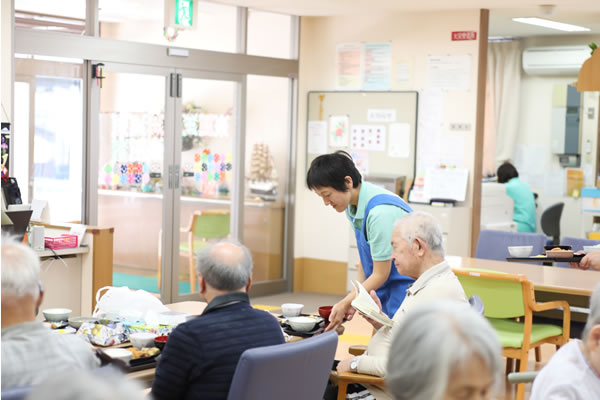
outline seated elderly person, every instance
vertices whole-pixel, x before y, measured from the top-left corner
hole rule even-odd
[[[39,257],[31,248],[8,237],[2,237],[1,266],[1,388],[6,388],[36,385],[52,374],[58,373],[68,375],[71,370],[88,370],[99,366],[99,361],[88,343],[74,335],[63,335],[53,332],[35,319],[43,299],[43,292],[40,280],[40,264]]]
[[[454,302],[441,302],[435,301],[415,307],[405,315],[391,346],[386,381],[387,387],[395,400],[491,399],[498,383],[502,368],[501,347],[494,330],[485,319],[474,311]]]
[[[152,394],[155,399],[223,399],[227,398],[232,379],[241,354],[247,349],[284,343],[282,330],[277,320],[267,312],[251,308],[247,292],[251,286],[252,260],[249,250],[243,245],[224,241],[208,247],[198,255],[197,266],[199,290],[208,303],[202,315],[177,327],[170,336],[156,371],[156,375],[152,388]]]
[[[461,302],[465,308],[469,306],[462,286],[444,258],[441,227],[430,214],[422,212],[415,212],[401,217],[395,224],[391,242],[393,249],[392,257],[396,268],[401,275],[406,275],[416,280],[407,290],[406,296],[393,318],[394,324],[392,328],[383,326],[375,321],[366,319],[372,324],[376,331],[369,344],[367,350],[363,355],[343,360],[337,366],[337,371],[350,371],[383,377],[386,375],[386,366],[392,337],[399,328],[400,323],[406,313],[417,305],[434,300],[447,300]],[[371,295],[376,302],[380,304],[375,292],[371,291]]]
[[[531,400],[540,399],[562,399],[583,400],[600,398],[600,284],[595,288],[590,301],[590,313],[582,335],[582,340],[571,341],[559,349],[552,357],[549,362],[541,371],[535,379],[532,389]]]

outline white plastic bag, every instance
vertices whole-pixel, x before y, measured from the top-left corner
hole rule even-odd
[[[169,310],[160,300],[148,292],[143,290],[133,290],[126,287],[115,287],[107,286],[98,290],[96,294],[96,305],[93,316],[98,317],[112,318],[119,317],[126,320],[135,321],[146,321],[147,318],[154,319],[156,314]],[[101,293],[105,290],[107,291],[102,296]]]

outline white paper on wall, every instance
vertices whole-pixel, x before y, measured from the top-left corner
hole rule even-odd
[[[329,145],[332,147],[348,147],[349,131],[349,117],[346,115],[334,115],[329,117],[329,125],[328,129],[329,141]]]
[[[440,162],[444,165],[450,167],[457,167],[459,168],[464,167],[465,143],[465,137],[461,135],[444,135],[442,138],[442,143],[440,151]]]
[[[566,187],[565,182],[565,170],[561,168],[556,168],[548,171],[544,176],[543,183],[544,197],[561,197],[565,196],[565,191]]]
[[[367,114],[367,118],[368,122],[396,122],[396,109],[368,109]]]
[[[323,154],[327,152],[327,121],[308,121],[308,132],[307,145],[309,154]]]
[[[461,55],[459,56],[429,56],[427,69],[428,71],[428,88],[438,88],[451,91],[467,91],[470,89],[471,75],[471,55]]]
[[[419,104],[417,137],[417,175],[424,175],[426,170],[430,167],[439,166],[440,160],[441,132],[443,109],[443,93],[441,89],[437,88],[433,89],[428,89],[424,90],[419,93]]]
[[[410,155],[410,124],[406,123],[393,123],[389,125],[389,132],[388,139],[389,143],[388,148],[388,156],[396,158],[408,158]]]
[[[385,151],[386,147],[386,125],[352,125],[351,132],[351,148],[354,150],[377,151]]]

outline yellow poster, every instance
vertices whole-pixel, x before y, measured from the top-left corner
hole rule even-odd
[[[584,171],[581,169],[567,169],[566,192],[568,196],[576,197],[576,198],[580,197],[581,189],[584,185]]]

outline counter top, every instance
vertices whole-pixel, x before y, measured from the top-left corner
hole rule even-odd
[[[89,253],[89,248],[86,246],[82,246],[80,247],[74,248],[60,249],[56,250],[46,249],[40,251],[36,251],[36,252],[40,258],[47,257],[52,257],[56,255],[61,256],[81,254]]]

